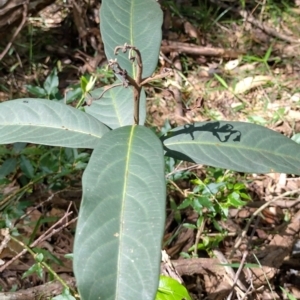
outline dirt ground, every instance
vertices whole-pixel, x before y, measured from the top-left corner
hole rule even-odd
[[[174,68],[174,76],[148,85],[147,90],[147,125],[161,129],[168,125],[173,127],[181,124],[211,120],[236,120],[256,123],[270,128],[296,140],[300,129],[300,31],[300,1],[263,1],[259,4],[253,1],[232,1],[212,0],[208,1],[176,0],[170,1],[160,1],[164,12],[163,37],[157,73],[162,68]],[[241,208],[230,208],[228,218],[219,218],[215,221],[222,228],[221,232],[208,220],[201,229],[182,225],[195,224],[199,214],[191,208],[177,209],[194,188],[191,178],[199,178],[204,181],[211,176],[208,167],[177,162],[168,175],[167,219],[164,240],[164,260],[161,271],[175,278],[186,286],[193,299],[300,299],[300,209],[300,180],[297,176],[282,174],[245,174],[223,171],[222,177],[245,184],[245,193],[252,199]],[[17,6],[9,5],[6,0],[0,2],[0,85],[0,101],[31,96],[25,85],[41,86],[54,67],[58,69],[59,91],[63,96],[71,85],[78,85],[80,76],[88,73],[98,77],[97,86],[102,86],[111,80],[105,69],[106,61],[99,29],[99,3],[95,1],[86,2],[82,0],[59,1],[43,1],[35,10],[17,0],[12,0]],[[51,267],[71,288],[75,287],[71,260],[64,256],[72,252],[76,220],[81,198],[80,170],[61,177],[63,189],[51,188],[52,180],[46,178],[41,182],[22,182],[22,171],[18,167],[0,184],[0,224],[1,228],[0,245],[0,299],[47,299],[61,293],[62,288],[46,271],[40,279],[35,273],[22,277],[34,264],[34,259],[25,246],[11,239],[4,227],[10,222],[32,249],[38,248],[46,255]],[[194,252],[189,249],[208,238],[221,237],[216,246]],[[1,148],[0,162],[9,154]],[[175,178],[172,172],[179,172],[182,176]]]

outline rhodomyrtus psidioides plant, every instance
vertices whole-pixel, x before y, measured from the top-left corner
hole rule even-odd
[[[156,0],[102,0],[100,13],[101,31],[107,58],[118,79],[115,84],[92,92],[93,99],[102,98],[85,107],[85,112],[59,102],[30,98],[13,100],[0,104],[0,144],[27,142],[55,146],[93,149],[93,153],[82,179],[83,193],[76,233],[74,249],[74,270],[81,299],[87,300],[104,299],[144,300],[155,298],[159,281],[161,244],[164,229],[166,188],[164,170],[164,155],[192,162],[244,172],[262,173],[279,172],[300,174],[300,148],[298,144],[275,132],[261,126],[240,122],[215,121],[190,124],[170,130],[159,139],[152,131],[144,126],[146,111],[144,85],[151,80],[167,75],[161,74],[151,77],[157,65],[161,39],[162,12]]]

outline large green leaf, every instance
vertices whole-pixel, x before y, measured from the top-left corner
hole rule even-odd
[[[159,54],[162,35],[161,29],[163,18],[162,10],[156,0],[102,0],[100,12],[100,21],[101,34],[103,39],[106,55],[108,59],[115,59],[114,50],[116,46],[127,44],[136,46],[140,51],[142,55],[143,65],[143,78],[147,77],[152,75],[156,67]],[[117,57],[118,61],[122,68],[127,70],[128,74],[135,77],[133,65],[128,59],[128,55],[120,52]]]
[[[300,175],[300,146],[288,138],[274,131],[258,125],[240,122],[213,121],[187,125],[174,129],[162,138],[166,151],[166,155],[180,159],[202,164],[244,172],[259,173],[264,173],[279,172]]]
[[[94,148],[103,134],[110,130],[99,121],[93,117],[85,113],[74,108],[58,102],[48,100],[25,98],[4,102],[0,104],[0,144],[5,144],[19,142],[26,142],[56,146],[79,148]]]
[[[104,93],[103,97],[98,100],[92,102],[91,106],[86,106],[85,111],[90,114],[108,126],[113,129],[127,125],[133,125],[134,122],[133,115],[134,100],[132,87],[125,88],[121,86],[111,89]],[[140,115],[139,122],[142,126],[144,124],[146,117],[146,96],[144,90],[142,88],[140,99]],[[100,96],[103,91],[103,88],[99,88],[90,93],[95,100]]]
[[[125,126],[112,131],[103,136],[93,154],[83,176],[83,196],[76,233],[74,249],[74,269],[79,290],[83,300],[91,300],[100,299],[111,300],[122,299],[126,300],[133,299],[153,300],[157,291],[160,266],[160,254],[165,216],[165,199],[166,195],[164,175],[164,164],[163,151],[161,143],[151,130],[141,126]]]

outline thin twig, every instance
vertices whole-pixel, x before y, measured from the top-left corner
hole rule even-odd
[[[96,101],[101,99],[105,93],[111,89],[119,86],[123,86],[125,84],[121,83],[119,83],[110,85],[104,87],[103,92],[95,99],[96,98],[92,98],[92,101]],[[87,104],[90,105],[91,105],[91,103]]]
[[[199,227],[198,228],[195,240],[193,254],[194,257],[197,257],[198,247],[198,246],[200,239],[201,236],[205,226],[205,220],[204,217]]]
[[[8,44],[7,44],[5,48],[0,55],[0,62],[3,58],[7,53],[12,45],[12,44],[16,38],[23,27],[27,19],[28,9],[28,5],[29,1],[27,0],[23,5],[22,21],[20,23],[18,27],[14,33]]]
[[[50,174],[45,174],[47,175],[43,175],[39,177],[38,177],[31,181],[27,184],[19,189],[17,189],[2,200],[1,199],[0,206],[0,210],[3,210],[5,206],[6,205],[16,196],[20,193],[26,191],[29,187],[33,185],[37,182],[49,175]]]
[[[215,255],[220,262],[222,264],[223,264],[226,271],[226,277],[231,286],[233,286],[237,293],[243,297],[244,297],[245,293],[245,292],[247,289],[243,283],[238,279],[237,278],[236,286],[233,285],[236,275],[232,267],[228,266],[229,263],[228,262],[224,255],[220,251],[216,250],[213,250],[214,255]]]
[[[174,73],[172,69],[165,69],[164,68],[163,73],[157,74],[155,75],[142,80],[141,84],[142,86],[146,85],[146,84],[156,80],[165,78],[173,75]]]
[[[59,192],[51,194],[48,198],[37,205],[33,207],[33,208],[28,211],[18,219],[15,221],[14,226],[15,226],[22,220],[32,213],[32,212],[36,210],[42,206],[46,203],[51,201],[55,195],[56,194]]]
[[[110,60],[109,65],[113,70],[115,74],[120,75],[123,81],[123,86],[127,87],[129,83],[133,87],[134,95],[134,124],[137,125],[139,124],[139,108],[141,91],[143,86],[148,83],[154,80],[161,79],[169,75],[170,70],[165,74],[159,74],[152,77],[142,79],[143,71],[143,66],[141,53],[139,49],[133,45],[129,45],[126,43],[121,46],[117,46],[114,50],[114,54],[117,55],[121,51],[125,54],[129,49],[129,59],[132,63],[136,63],[135,66],[136,67],[135,78],[133,78],[128,74],[127,70],[122,69],[116,60]]]
[[[179,42],[175,41],[164,41],[162,44],[161,48],[160,48],[162,53],[169,53],[175,51],[179,51],[177,52],[182,53],[200,56],[219,57],[233,58],[237,58],[241,55],[246,53],[242,51],[237,51],[229,49],[218,48],[212,47],[206,47],[195,45],[195,44]]]
[[[268,207],[274,202],[284,197],[291,196],[289,195],[295,194],[300,192],[300,189],[299,189],[292,191],[288,191],[274,198],[270,201],[267,202],[255,211],[251,216],[246,225],[244,229],[237,240],[231,252],[230,257],[231,258],[236,250],[240,245],[243,239],[246,235],[252,222],[256,216],[260,214],[262,211]]]
[[[227,300],[230,300],[232,298],[233,294],[233,289],[235,285],[236,285],[240,274],[244,266],[246,258],[248,254],[248,251],[245,251],[243,254],[239,267],[235,275],[234,279],[231,293],[228,295]]]
[[[191,171],[189,170],[197,169],[201,169],[202,167],[202,165],[198,164],[194,165],[181,169],[179,169],[179,168],[183,161],[181,161],[172,172],[168,173],[166,176],[166,178],[168,178],[172,175],[178,172]]]
[[[236,9],[228,5],[227,5],[221,1],[217,0],[210,0],[210,2],[214,3],[223,8],[228,9],[239,15],[244,18],[245,22],[251,23],[253,25],[257,27],[268,34],[276,38],[278,38],[289,43],[298,43],[300,42],[299,38],[298,40],[293,37],[286,36],[286,35],[279,32],[275,29],[266,25],[258,20],[257,20],[249,13],[245,10]]]
[[[114,50],[114,54],[117,55],[121,51],[125,54],[129,49],[129,59],[132,63],[136,63],[135,66],[135,78],[133,78],[128,74],[127,70],[122,69],[116,60],[110,60],[109,65],[113,70],[115,74],[121,76],[123,82],[123,86],[127,87],[129,83],[133,87],[134,97],[134,124],[137,125],[139,124],[139,112],[140,98],[142,86],[154,80],[163,78],[169,75],[169,73],[165,74],[161,74],[151,77],[146,78],[142,78],[143,73],[143,69],[142,56],[140,50],[136,47],[132,45],[125,44],[121,46],[117,46]]]
[[[177,190],[178,191],[185,197],[186,197],[186,194],[178,187],[174,181],[170,180],[169,181]]]
[[[131,45],[126,44],[123,46],[117,46],[114,51],[117,56],[119,50],[120,50],[124,53],[130,50],[130,54],[129,58],[132,62],[136,61],[137,62],[136,69],[136,76],[137,77],[133,78],[127,73],[127,71],[122,69],[117,62],[111,61],[110,63],[118,66],[117,74],[121,75],[124,79],[125,83],[129,82],[133,87],[134,89],[134,124],[137,125],[139,124],[139,107],[140,97],[142,86],[141,84],[142,80],[142,72],[143,70],[142,59],[140,51],[136,47]],[[132,51],[134,51],[134,55],[133,56]]]
[[[69,287],[65,282],[48,264],[43,261],[41,262],[39,262],[42,266],[48,270],[56,280],[60,282],[65,288],[70,290],[74,296],[75,294],[76,296],[76,291],[70,288]],[[33,256],[34,260],[36,257],[36,253],[29,247],[23,243],[23,242],[12,236],[11,235],[11,239],[20,245]]]
[[[63,288],[59,282],[55,281],[51,281],[44,284],[35,286],[33,287],[20,290],[13,292],[1,292],[0,295],[0,299],[3,300],[22,300],[43,299],[54,299],[53,297],[57,295],[59,295],[63,292]],[[68,286],[71,287],[75,288],[76,286],[76,282],[74,277],[71,277],[65,274],[61,274],[61,276]]]
[[[7,245],[10,240],[9,229],[7,228],[2,228],[4,229],[0,229],[2,237],[3,235],[4,237],[4,238],[1,243],[0,246],[0,254],[2,253],[3,249],[7,247]]]
[[[52,226],[36,240],[32,243],[31,243],[29,247],[31,248],[34,247],[44,240],[48,239],[48,238],[61,230],[77,220],[77,218],[73,219],[59,228],[58,229],[54,229],[55,227],[65,219],[73,213],[71,212],[67,214],[66,214],[57,222]],[[27,251],[28,250],[24,249],[20,252],[10,260],[0,267],[0,274],[4,270],[11,264],[16,260],[27,252]]]

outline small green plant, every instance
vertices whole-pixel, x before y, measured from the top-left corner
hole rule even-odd
[[[81,300],[108,299],[155,299],[158,290],[162,239],[164,229],[166,192],[164,155],[181,160],[244,172],[259,173],[282,172],[300,175],[300,156],[299,145],[280,134],[258,125],[240,122],[216,121],[188,124],[169,130],[159,138],[148,128],[144,126],[146,111],[144,85],[153,80],[170,75],[168,71],[152,76],[157,64],[162,35],[161,28],[163,17],[158,2],[154,0],[103,0],[100,9],[101,31],[107,58],[110,66],[118,79],[114,84],[91,92],[94,101],[83,107],[86,112],[67,105],[62,101],[26,98],[0,103],[0,144],[24,142],[71,148],[88,148],[94,150],[82,177],[83,194],[76,231],[74,250],[74,269]],[[222,208],[222,214],[226,210],[226,206],[242,202],[241,189],[233,185],[227,198],[229,202]],[[196,198],[202,187],[201,182],[195,182],[199,190],[194,192]],[[50,89],[44,87],[48,94]]]
[[[50,147],[42,145],[38,146],[28,145],[25,143],[15,143],[12,147],[0,149],[0,160],[1,164],[0,171],[0,219],[5,219],[12,212],[12,218],[16,216],[13,212],[19,205],[15,205],[18,201],[25,193],[29,194],[32,193],[33,185],[42,182],[46,183],[49,188],[55,191],[63,189],[71,185],[70,174],[75,174],[81,172],[86,166],[90,157],[90,152],[68,148]],[[17,178],[20,187],[13,190],[9,193],[4,193],[4,187],[12,183]],[[15,204],[9,206],[13,201]]]
[[[175,217],[178,210],[190,208],[198,215],[198,217],[195,223],[183,223],[183,227],[189,228],[197,230],[198,234],[195,243],[189,250],[193,256],[197,256],[197,250],[204,250],[209,251],[218,245],[226,236],[226,231],[218,222],[218,221],[227,219],[229,208],[239,208],[246,204],[246,201],[251,200],[250,196],[246,192],[246,187],[244,183],[237,181],[237,178],[233,172],[226,172],[222,169],[209,167],[206,171],[206,177],[203,181],[194,174],[190,172],[188,174],[189,181],[193,187],[191,192],[185,193],[179,189],[177,185],[173,183],[172,188],[174,185],[185,198],[178,207],[171,202],[171,207],[175,213]],[[209,236],[205,230],[204,231],[205,225],[212,225],[219,235]],[[190,253],[180,253],[184,257],[190,257]],[[186,177],[185,172],[181,173],[174,173],[178,175],[174,179],[177,179],[179,174]]]

